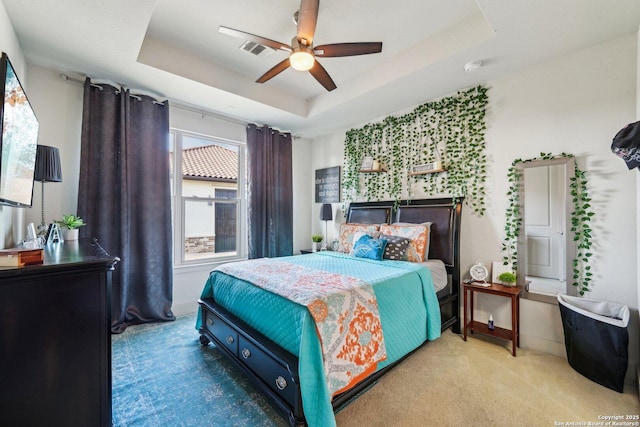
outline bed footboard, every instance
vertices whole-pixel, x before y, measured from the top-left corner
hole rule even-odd
[[[198,301],[202,311],[202,326],[200,330],[200,342],[204,345],[212,342],[237,366],[243,371],[251,382],[264,394],[270,399],[277,409],[287,417],[292,426],[302,426],[306,425],[302,408],[302,404],[298,373],[298,359],[294,356],[217,304],[210,298],[205,298]]]
[[[212,342],[237,366],[243,371],[252,384],[271,400],[277,410],[287,418],[291,426],[306,426],[302,403],[298,372],[298,358],[285,350],[275,343],[220,306],[211,297],[197,300],[202,310],[202,326],[199,331],[201,344],[205,346]],[[336,411],[346,405],[421,346],[399,360],[374,373],[348,391],[334,397],[332,405]],[[459,325],[457,311],[452,308],[457,305],[457,295],[449,296],[440,299],[442,322],[442,331],[452,326],[454,330]],[[450,312],[444,311],[449,307]]]

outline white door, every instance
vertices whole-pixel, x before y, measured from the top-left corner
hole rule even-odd
[[[565,253],[565,246],[564,211],[565,199],[563,188],[565,180],[563,167],[560,165],[526,168],[524,172],[525,192],[525,218],[524,223],[527,242],[527,275],[562,280],[566,279],[565,263],[561,255]]]

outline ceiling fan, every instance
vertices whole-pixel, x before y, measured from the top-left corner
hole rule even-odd
[[[262,84],[274,77],[289,67],[302,71],[309,71],[314,78],[328,91],[335,89],[336,85],[323,66],[317,61],[315,57],[341,57],[379,53],[382,49],[382,42],[339,43],[322,45],[314,47],[313,42],[319,7],[319,0],[301,0],[300,9],[294,16],[294,21],[297,21],[297,33],[289,45],[242,31],[222,26],[218,27],[220,32],[276,49],[290,52],[290,56],[276,65],[255,81]]]

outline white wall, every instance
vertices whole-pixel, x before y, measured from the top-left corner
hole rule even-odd
[[[344,141],[345,133],[343,132],[313,141],[311,145],[310,167],[309,168],[311,174],[308,185],[309,193],[309,197],[308,202],[311,207],[311,228],[306,237],[306,248],[311,247],[311,234],[319,234],[324,236],[325,232],[325,222],[320,220],[320,213],[321,203],[315,203],[315,170],[343,165],[343,161]],[[332,203],[333,211],[333,220],[326,223],[328,244],[333,240],[338,238],[339,230],[339,224],[345,222],[345,216],[346,212],[343,212],[344,203]]]
[[[638,361],[637,283],[638,279],[636,229],[636,178],[610,150],[611,141],[616,132],[635,118],[636,92],[636,35],[630,35],[547,62],[487,83],[489,99],[486,134],[488,163],[486,214],[482,217],[475,216],[463,207],[461,252],[463,275],[478,258],[487,265],[502,258],[501,247],[507,203],[507,170],[515,158],[535,158],[542,152],[575,154],[581,167],[588,172],[590,193],[596,215],[593,222],[595,255],[593,266],[596,274],[591,292],[587,297],[630,305],[634,316],[630,326],[630,362]],[[557,305],[523,300],[521,307],[521,346],[565,356],[562,327]],[[312,148],[312,169],[341,164],[345,131],[314,140]],[[491,313],[499,326],[510,326],[509,300],[481,295],[477,298],[476,317],[482,321]],[[314,214],[312,231],[319,230],[320,222]]]
[[[293,142],[293,183],[294,205],[294,233],[293,238],[294,254],[298,253],[302,249],[310,248],[311,242],[311,233],[309,232],[312,223],[310,219],[317,210],[313,208],[313,189],[309,190],[309,182],[313,181],[315,177],[312,165],[311,153],[312,141],[304,138],[294,137]],[[316,214],[319,219],[319,211]]]
[[[51,146],[59,148],[62,171],[62,183],[44,183],[45,224],[61,219],[63,214],[76,214],[79,177],[83,87],[79,84],[69,82],[62,79],[59,72],[31,65],[28,70],[28,76],[30,83],[27,94],[40,124],[38,144]],[[32,209],[26,210],[26,223],[32,222],[37,225],[41,223],[42,191],[42,183],[35,183]]]
[[[471,254],[482,254],[482,240],[495,241],[495,230],[500,231],[504,220],[507,169],[514,158],[533,158],[544,152],[558,153],[562,151],[575,154],[579,165],[588,175],[590,193],[596,215],[593,220],[595,256],[593,262],[595,276],[589,298],[631,305],[637,319],[637,258],[635,237],[636,232],[635,209],[635,177],[628,172],[623,161],[610,152],[611,140],[618,130],[635,118],[636,37],[629,35],[546,63],[490,83],[491,110],[488,119],[488,154],[496,175],[493,180],[490,208],[487,213],[488,227],[486,221],[470,220],[483,231],[471,244]],[[556,306],[524,300],[522,306],[522,344],[561,355],[565,354],[559,312]],[[638,328],[635,320],[630,328],[631,336],[630,350],[632,360],[638,360]],[[480,301],[486,313],[497,309],[492,303]],[[494,259],[498,260],[500,254],[494,249]]]

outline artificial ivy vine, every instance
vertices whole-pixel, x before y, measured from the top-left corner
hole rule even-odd
[[[579,169],[577,162],[574,162],[574,175],[571,179],[570,186],[570,193],[575,208],[571,213],[571,230],[576,247],[576,256],[573,260],[573,278],[572,285],[577,287],[580,296],[589,291],[589,286],[593,275],[589,263],[591,255],[592,238],[590,222],[595,213],[591,209],[591,199],[588,195],[587,186],[587,180],[585,172]],[[549,153],[541,153],[540,157],[526,160],[518,159],[514,160],[507,174],[509,184],[508,195],[508,206],[506,211],[505,236],[502,248],[505,253],[503,260],[505,265],[511,264],[515,272],[518,268],[517,255],[517,242],[522,223],[522,215],[519,198],[522,179],[522,169],[517,168],[517,164],[541,160],[548,160],[558,158],[574,158],[572,154],[562,153],[558,155],[553,155]]]
[[[411,112],[400,117],[390,116],[379,123],[368,124],[361,128],[348,130],[345,141],[342,192],[345,203],[354,200],[363,199],[368,201],[375,200],[411,198],[413,185],[421,185],[424,192],[431,195],[438,194],[452,195],[454,199],[464,197],[465,201],[477,214],[482,215],[485,210],[484,201],[486,176],[485,131],[485,114],[488,101],[487,88],[479,86],[450,97],[420,105]],[[445,167],[446,172],[411,176],[412,167],[441,160]],[[387,173],[360,173],[360,167],[364,157],[372,157],[385,167]]]

